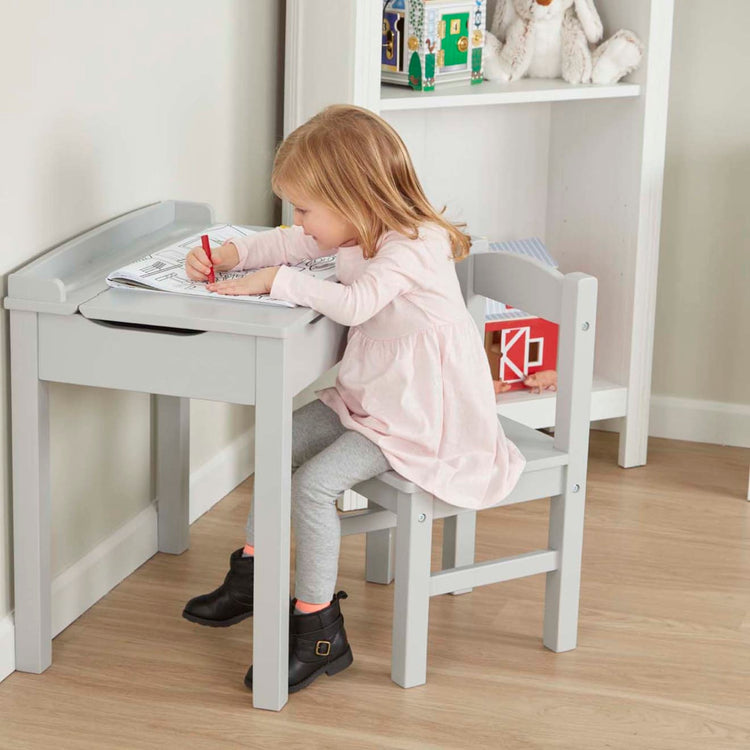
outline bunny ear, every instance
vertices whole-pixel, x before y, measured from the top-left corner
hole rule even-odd
[[[601,20],[594,4],[594,0],[575,0],[575,10],[584,31],[586,38],[590,43],[594,44],[600,41],[603,35],[603,29]]]

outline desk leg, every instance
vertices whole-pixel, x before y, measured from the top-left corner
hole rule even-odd
[[[190,399],[170,396],[154,395],[151,407],[156,409],[156,491],[158,515],[158,548],[161,553],[179,554],[189,548],[189,417]]]
[[[288,700],[288,635],[291,461],[292,398],[286,379],[286,347],[283,339],[266,339],[258,337],[257,342],[254,504],[255,508],[255,554],[253,644],[253,705],[258,708],[280,710]]]
[[[38,320],[36,312],[10,311],[13,498],[15,625],[15,657],[17,671],[41,673],[51,665],[51,652],[50,489],[48,383],[39,380],[38,345]]]

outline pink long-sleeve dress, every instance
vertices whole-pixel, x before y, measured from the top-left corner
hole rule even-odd
[[[344,427],[359,432],[378,445],[395,471],[442,500],[460,507],[478,509],[500,503],[515,485],[526,461],[515,445],[506,438],[497,418],[495,396],[489,366],[479,332],[464,303],[454,266],[447,232],[435,225],[426,225],[414,241],[393,231],[385,234],[375,258],[365,259],[359,245],[324,251],[298,227],[271,230],[234,241],[241,259],[233,271],[281,264],[270,292],[271,296],[309,307],[350,328],[347,343],[334,386],[316,392],[317,397],[337,413]],[[284,266],[335,252],[338,283],[313,278]]]

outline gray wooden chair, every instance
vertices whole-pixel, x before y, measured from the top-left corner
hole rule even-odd
[[[597,279],[581,273],[562,274],[525,257],[503,253],[478,253],[457,264],[456,268],[467,305],[483,335],[485,298],[489,297],[559,324],[558,377],[554,438],[506,418],[499,418],[505,432],[526,457],[527,465],[515,489],[498,506],[551,497],[548,548],[488,562],[474,563],[475,512],[452,506],[436,498],[392,470],[353,488],[371,501],[367,512],[342,520],[342,534],[367,533],[367,580],[388,584],[393,579],[393,531],[395,526],[395,589],[392,652],[392,680],[406,688],[426,683],[429,598],[439,594],[469,592],[473,587],[543,573],[547,574],[543,634],[544,646],[559,653],[576,647],[594,343]],[[442,570],[431,573],[432,522],[444,518]]]

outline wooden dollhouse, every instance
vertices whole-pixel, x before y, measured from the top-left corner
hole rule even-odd
[[[558,326],[551,322],[495,301],[487,300],[485,332],[485,345],[493,380],[501,381],[510,386],[510,390],[521,390],[525,388],[524,381],[528,376],[537,372],[557,369]],[[539,239],[534,239],[494,243],[488,245],[488,251],[513,253],[530,257],[552,268],[557,268],[557,264]]]
[[[466,80],[474,84],[482,83],[482,54],[486,21],[486,0],[386,0],[383,6],[381,56],[381,75],[384,82],[405,84],[418,91],[434,91],[436,82]]]

